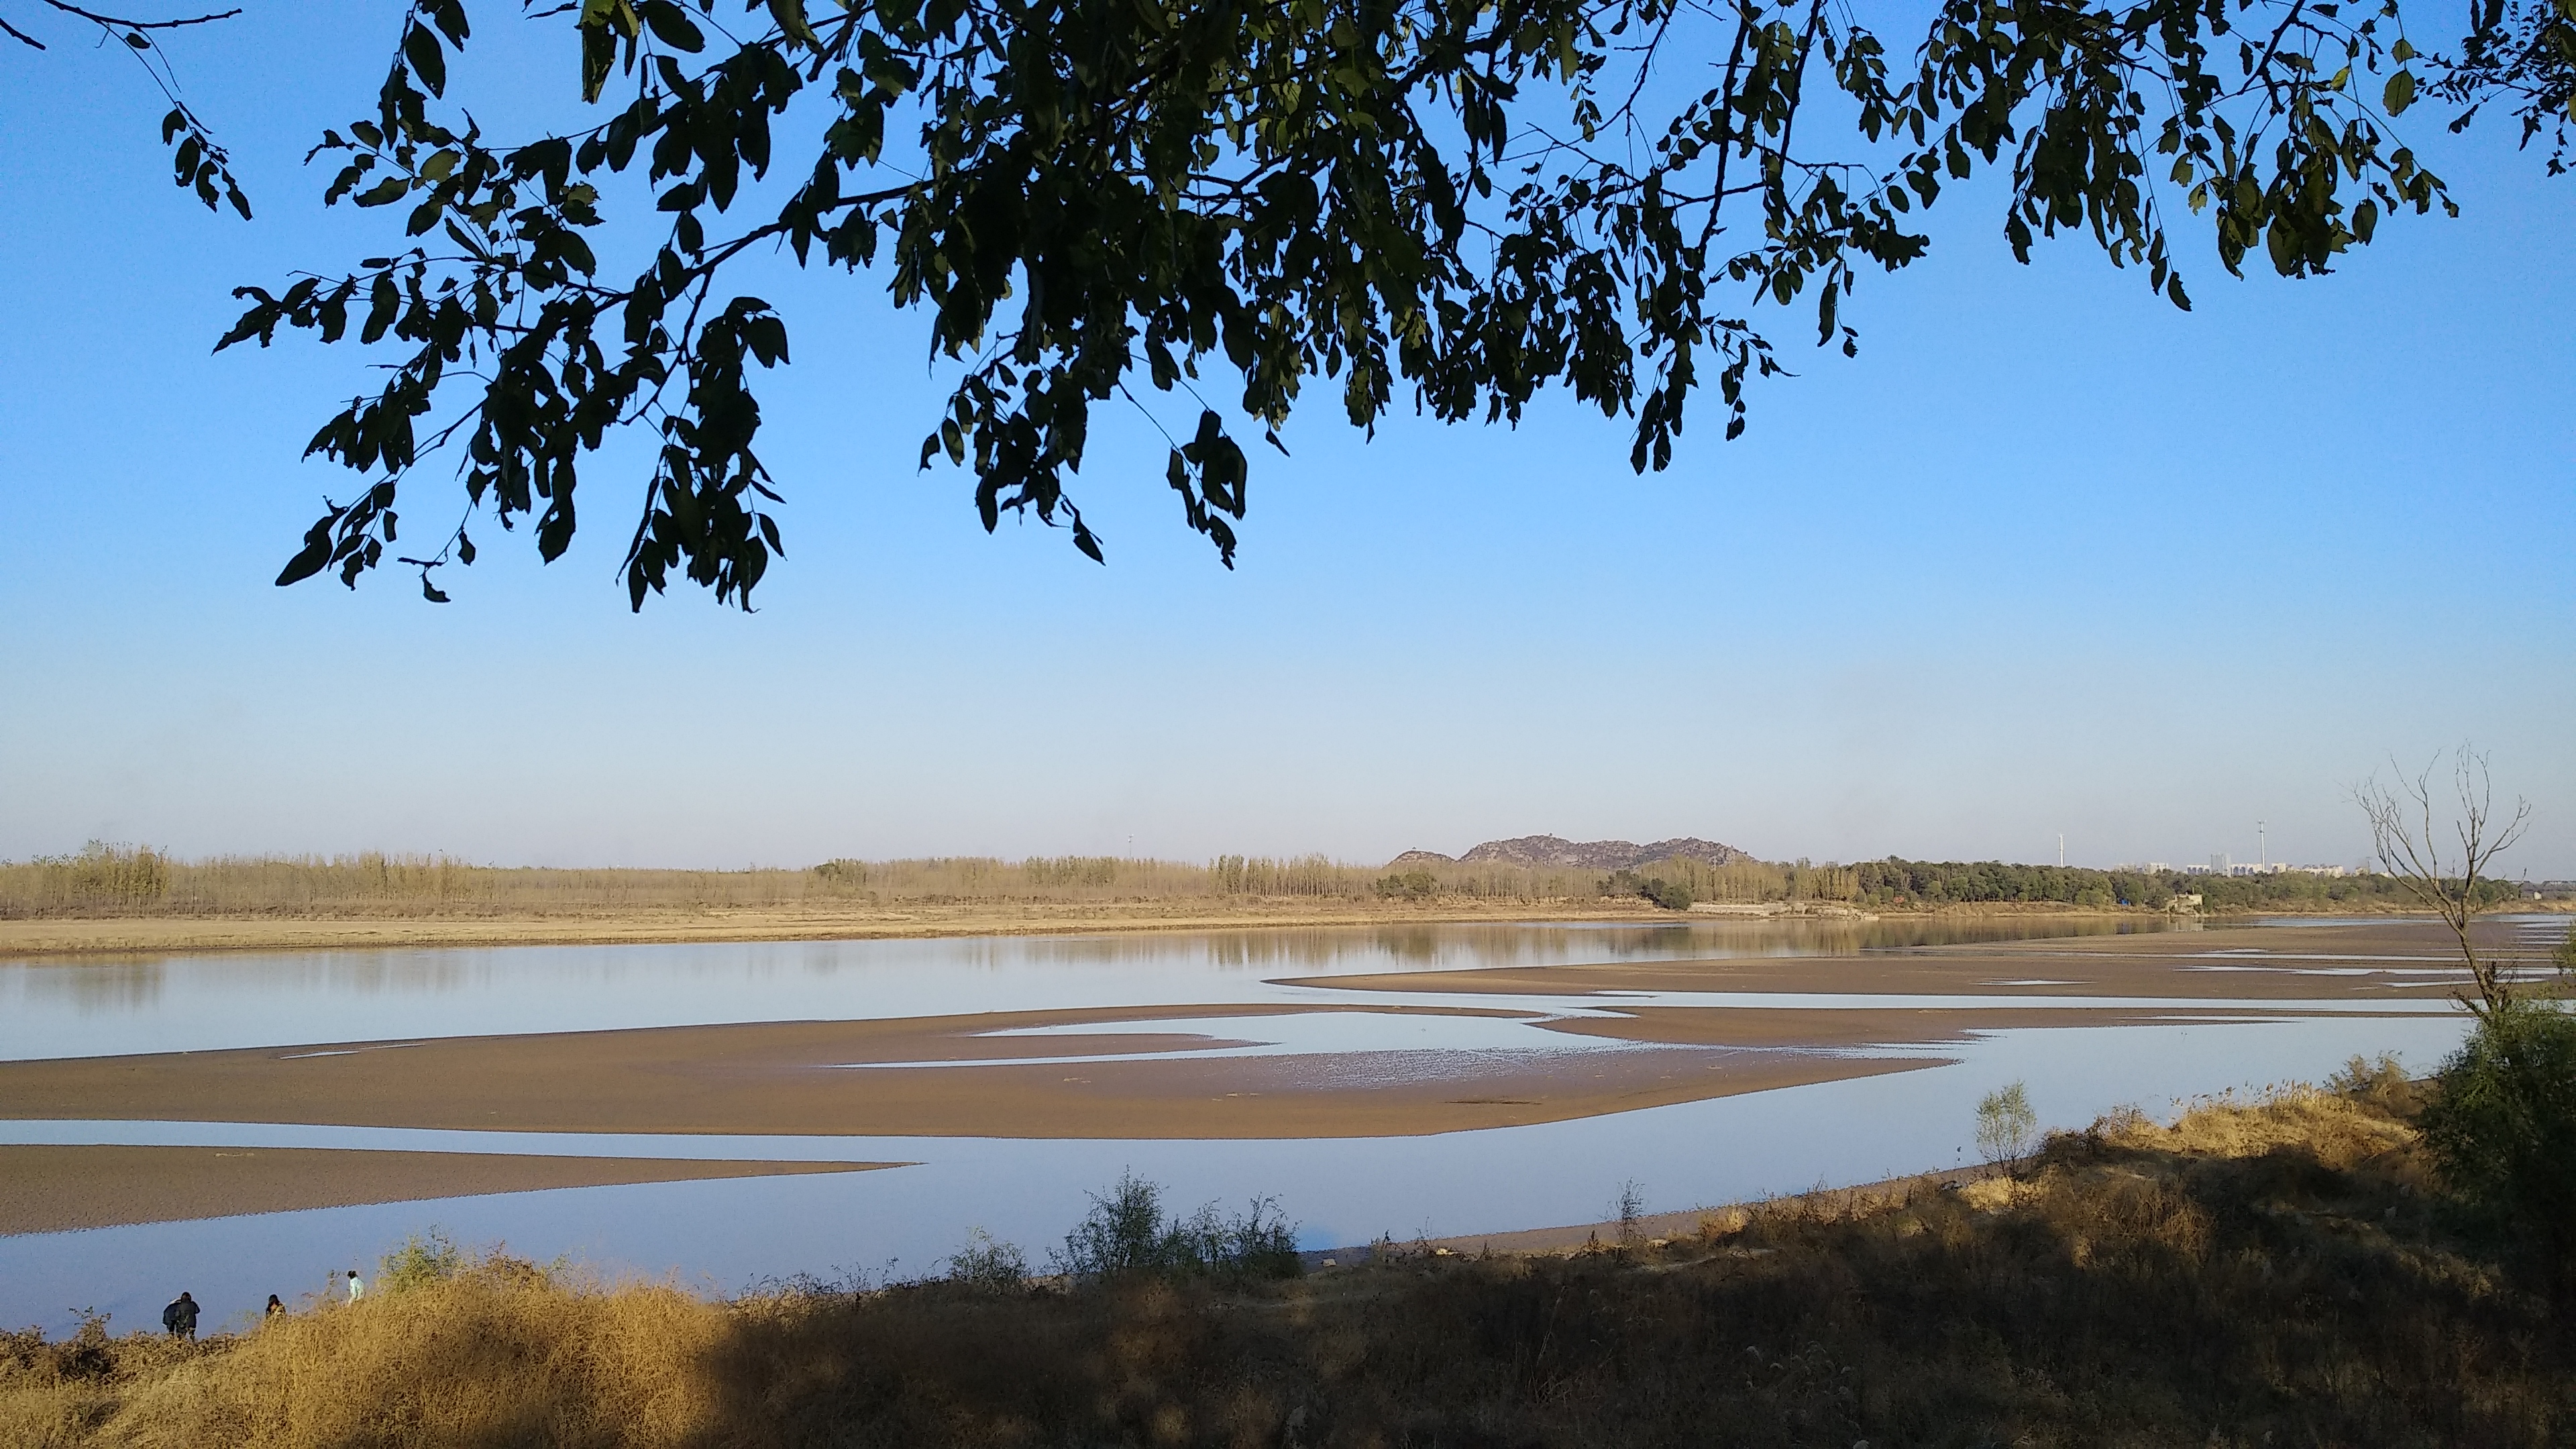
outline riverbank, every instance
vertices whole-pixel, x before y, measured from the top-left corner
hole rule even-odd
[[[1425,904],[1345,900],[1212,898],[1176,900],[906,904],[900,908],[807,906],[772,908],[640,908],[596,911],[198,916],[62,916],[0,920],[0,958],[205,952],[857,940],[1544,921],[1670,923],[1678,917],[1641,901],[1598,898],[1547,902],[1460,900]]]
[[[710,908],[651,907],[533,912],[416,909],[390,913],[62,915],[0,919],[0,959],[251,951],[374,950],[519,946],[820,941],[1458,924],[1581,923],[1708,925],[1738,919],[1731,914],[1667,911],[1633,898],[1574,897],[1546,900],[1444,898],[1430,901],[1219,897],[1096,901],[999,901],[933,904]],[[2023,903],[1987,903],[1920,909],[1749,910],[1745,918],[1765,922],[1954,919],[2125,920],[2163,924],[2175,919],[2164,912]],[[2523,902],[2514,909],[2565,914],[2576,902]],[[2340,910],[2314,913],[2407,919],[2405,911]],[[2219,924],[2255,915],[2243,914],[2181,918]]]
[[[1710,1210],[1685,1233],[1547,1254],[1394,1251],[1276,1285],[1156,1280],[998,1288],[939,1282],[855,1292],[812,1285],[715,1303],[662,1284],[591,1284],[505,1260],[380,1288],[362,1305],[303,1310],[258,1331],[183,1346],[156,1334],[0,1337],[0,1441],[35,1446],[154,1443],[687,1445],[1056,1443],[1375,1445],[2013,1443],[2037,1445],[2555,1444],[2576,1424],[2576,1334],[2438,1207],[2401,1100],[2297,1092],[2203,1106],[2170,1127],[2124,1119],[2056,1138],[2023,1172],[1964,1185],[1810,1196]]]

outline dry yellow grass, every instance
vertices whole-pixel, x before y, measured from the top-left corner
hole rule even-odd
[[[2348,1171],[2409,1152],[2419,1135],[2402,1120],[2353,1097],[2302,1084],[2290,1084],[2242,1098],[2232,1094],[2196,1101],[2169,1126],[2126,1114],[2096,1125],[2094,1136],[2120,1148],[2206,1158],[2252,1158],[2278,1151],[2303,1151],[2334,1171]]]
[[[1222,909],[1247,901],[1353,903],[1383,899],[1378,869],[1315,855],[1286,859],[1225,856],[1207,864],[1118,857],[950,857],[885,861],[832,860],[808,869],[754,867],[738,870],[494,867],[447,858],[370,852],[336,857],[219,857],[190,861],[150,849],[92,843],[75,855],[0,863],[0,919],[53,918],[257,917],[411,919],[703,912],[848,914],[927,907],[1095,906],[1193,902]],[[1597,898],[1599,872],[1496,866],[1442,866],[1438,896],[1523,901]]]
[[[1640,901],[1597,898],[1536,903],[1509,899],[1446,898],[1430,902],[1260,897],[1193,897],[1120,901],[1011,901],[887,906],[828,902],[763,908],[650,905],[367,914],[356,908],[333,914],[53,915],[0,920],[0,956],[150,954],[172,952],[895,939],[954,936],[1008,936],[1491,922],[1601,920],[1672,921],[1672,916]]]
[[[2169,1128],[2121,1118],[2053,1139],[2005,1193],[1908,1190],[1822,1194],[1711,1214],[1700,1235],[1657,1246],[1556,1256],[1404,1256],[1266,1289],[1141,1282],[1068,1292],[991,1293],[944,1285],[705,1302],[660,1286],[566,1284],[505,1261],[193,1349],[143,1337],[54,1345],[0,1337],[0,1442],[16,1445],[551,1445],[683,1449],[780,1444],[1374,1446],[2013,1444],[2019,1445],[2564,1445],[2576,1429],[2576,1348],[2562,1313],[2499,1276],[2416,1185],[2415,1147],[2402,1119],[2368,1101],[2289,1092],[2200,1105]]]
[[[581,1292],[500,1263],[368,1302],[286,1317],[242,1338],[210,1342],[191,1353],[172,1345],[126,1383],[63,1378],[8,1396],[7,1442],[32,1446],[100,1442],[144,1446],[422,1444],[678,1445],[708,1431],[717,1402],[704,1362],[732,1327],[736,1311],[658,1285]]]

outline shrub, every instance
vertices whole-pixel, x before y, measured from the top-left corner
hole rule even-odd
[[[2025,1154],[2037,1129],[2037,1119],[2028,1099],[2024,1084],[2018,1081],[1981,1098],[1977,1108],[1977,1144],[1986,1161],[1994,1165],[2016,1160]]]
[[[1627,1179],[1621,1183],[1619,1192],[1613,1203],[1613,1214],[1619,1225],[1619,1239],[1622,1245],[1634,1247],[1642,1238],[1641,1220],[1644,1214],[1644,1200],[1642,1186],[1634,1179]]]
[[[2337,1094],[2399,1117],[2410,1116],[2417,1105],[2414,1086],[2394,1053],[2381,1052],[2375,1060],[2356,1054],[2343,1067],[2328,1078],[2327,1087]]]
[[[967,1245],[949,1258],[948,1282],[987,1291],[1003,1291],[1024,1287],[1028,1274],[1026,1258],[1016,1245],[994,1239],[981,1227],[969,1228]]]
[[[1409,871],[1389,874],[1376,882],[1375,891],[1381,898],[1420,901],[1431,899],[1439,890],[1439,881],[1430,871],[1418,867]]]
[[[1636,896],[1669,910],[1687,910],[1695,897],[1688,882],[1639,877],[1634,871],[1622,869],[1598,881],[1597,889],[1601,895],[1609,897]]]
[[[1295,1244],[1294,1225],[1286,1222],[1271,1199],[1254,1199],[1245,1215],[1227,1218],[1210,1203],[1187,1219],[1165,1218],[1160,1186],[1126,1174],[1105,1194],[1092,1194],[1092,1211],[1068,1234],[1064,1247],[1055,1256],[1058,1271],[1088,1281],[1143,1275],[1178,1277],[1209,1276],[1227,1279],[1293,1277],[1303,1270]]]
[[[2458,1052],[2444,1062],[2422,1120],[2427,1146],[2444,1181],[2468,1203],[2488,1213],[2543,1254],[2562,1276],[2576,1269],[2576,1016],[2551,1005],[2511,1000],[2485,1016]]]
[[[466,1267],[466,1257],[461,1249],[433,1226],[424,1233],[407,1236],[397,1248],[382,1259],[375,1287],[380,1291],[397,1292],[451,1279]]]

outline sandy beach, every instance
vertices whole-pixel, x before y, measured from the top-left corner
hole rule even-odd
[[[545,1189],[866,1170],[899,1164],[792,1161],[706,1161],[318,1149],[63,1145],[0,1145],[0,1236],[327,1207],[440,1199]]]

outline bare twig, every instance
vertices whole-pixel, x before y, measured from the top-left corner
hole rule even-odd
[[[2482,877],[2490,879],[2493,860],[2521,839],[2529,823],[2530,805],[2518,797],[2509,818],[2497,823],[2486,754],[2464,744],[2454,754],[2454,787],[2458,810],[2449,830],[2459,848],[2455,858],[2444,853],[2430,781],[2438,759],[2410,778],[2400,771],[2393,788],[2372,777],[2352,792],[2369,822],[2378,861],[2418,901],[2441,917],[2454,932],[2477,993],[2476,1000],[2463,993],[2458,998],[2482,1019],[2506,1007],[2514,995],[2502,962],[2478,953],[2470,937],[2470,924],[2482,908],[2476,890]]]
[[[235,17],[243,12],[238,8],[221,12],[159,21],[142,21],[102,14],[62,0],[41,0],[42,3],[59,12],[106,27],[119,27],[136,31],[174,29],[217,22]]]

